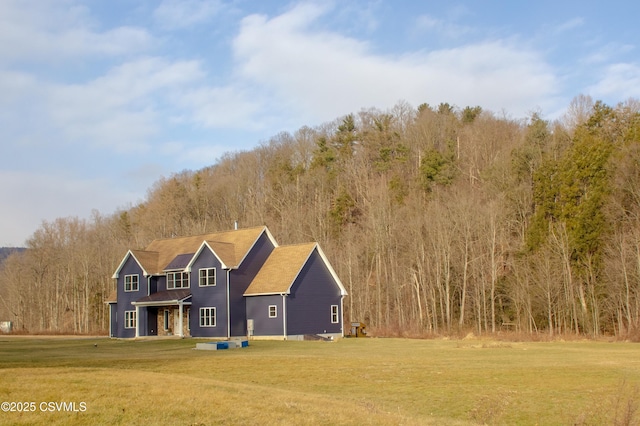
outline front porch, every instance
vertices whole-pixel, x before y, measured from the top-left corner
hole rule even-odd
[[[136,323],[135,338],[150,336],[165,336],[190,337],[190,317],[191,295],[188,289],[182,290],[174,290],[162,291],[142,298],[132,303],[135,307],[136,311],[136,318],[140,319]]]

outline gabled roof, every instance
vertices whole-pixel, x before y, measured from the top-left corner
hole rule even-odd
[[[158,266],[158,257],[159,253],[151,251],[135,250],[129,250],[125,256],[116,270],[112,278],[118,278],[120,271],[129,257],[133,257],[143,271],[143,276],[149,276],[157,270]]]
[[[198,254],[206,244],[219,258],[223,264],[230,268],[239,266],[262,233],[265,232],[275,246],[278,244],[265,226],[256,227],[184,237],[169,238],[154,240],[143,250],[130,250],[127,254],[112,277],[117,278],[120,271],[128,257],[132,255],[141,267],[145,276],[152,275],[162,275],[167,268],[173,269],[178,263],[185,264],[187,268],[194,257],[193,253]],[[188,260],[186,254],[191,254]]]
[[[250,296],[274,294],[289,294],[292,285],[314,250],[317,250],[323,261],[340,289],[342,295],[347,295],[346,290],[337,276],[320,247],[317,243],[306,243],[302,244],[290,245],[276,247],[272,252],[245,292],[244,296]]]

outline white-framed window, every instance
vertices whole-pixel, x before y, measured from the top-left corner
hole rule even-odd
[[[268,317],[271,318],[277,318],[277,306],[275,305],[269,305],[268,308]]]
[[[133,311],[126,311],[124,312],[125,316],[125,323],[124,325],[126,329],[129,329],[136,328],[136,312],[135,310]]]
[[[199,312],[200,312],[199,320],[200,322],[200,327],[216,327],[216,307],[202,307]]]
[[[129,292],[138,291],[139,289],[139,275],[137,274],[133,274],[129,275],[125,275],[124,278],[124,290],[125,292]]]
[[[164,322],[163,327],[164,331],[168,331],[169,330],[170,320],[170,311],[167,309],[165,309],[164,312]]]
[[[338,305],[331,305],[331,322],[334,323],[339,323],[339,309]]]
[[[167,275],[167,289],[173,289],[188,288],[190,287],[189,280],[189,274],[185,272],[168,272]]]
[[[203,269],[199,269],[199,287],[210,286],[216,286],[216,268],[205,268]]]

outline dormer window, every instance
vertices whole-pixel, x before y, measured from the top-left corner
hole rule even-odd
[[[189,282],[189,274],[185,272],[167,272],[167,289],[175,289],[188,288],[190,287]]]

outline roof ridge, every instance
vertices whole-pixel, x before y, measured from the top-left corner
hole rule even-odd
[[[277,247],[275,248],[283,248],[299,246],[308,245],[312,245],[319,244],[316,242],[305,242],[303,243],[297,243],[280,245]]]
[[[147,246],[156,241],[161,241],[174,240],[186,238],[193,238],[204,237],[210,235],[220,234],[232,232],[238,232],[258,229],[259,228],[266,228],[265,224],[264,225],[256,226],[237,229],[232,229],[216,231],[209,232],[200,234],[179,236],[172,237],[156,238],[151,241]],[[204,241],[210,241],[205,238]]]

